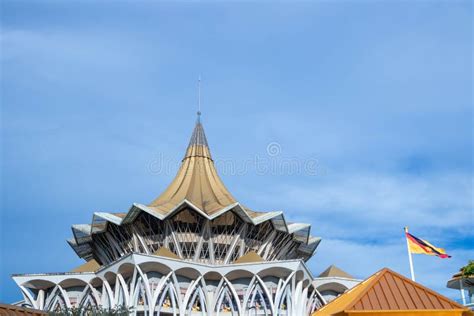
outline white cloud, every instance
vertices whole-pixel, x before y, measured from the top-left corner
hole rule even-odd
[[[272,201],[275,207],[284,208],[295,220],[304,218],[314,224],[313,229],[315,234],[337,238],[346,237],[360,237],[363,230],[367,235],[375,233],[389,236],[394,232],[400,233],[401,229],[407,225],[430,236],[437,237],[437,232],[444,232],[450,230],[457,233],[462,232],[469,234],[469,229],[464,229],[471,226],[473,218],[473,182],[471,174],[454,173],[426,175],[422,176],[362,173],[315,178],[314,184],[288,185],[279,186],[271,195],[259,195],[259,202]]]

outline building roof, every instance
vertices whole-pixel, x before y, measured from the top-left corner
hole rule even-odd
[[[345,278],[354,279],[354,277],[334,265],[330,265],[327,269],[322,272],[318,277],[340,277]]]
[[[262,257],[255,252],[253,251],[251,251],[246,254],[240,257],[235,261],[234,262],[235,264],[242,263],[260,262],[264,261]]]
[[[164,192],[147,206],[161,213],[166,213],[173,210],[184,200],[188,201],[208,215],[210,215],[237,202],[230,192],[227,189],[218,175],[213,162],[202,124],[198,118],[190,141],[180,168],[175,178]]]
[[[7,315],[11,316],[20,315],[26,316],[27,315],[36,316],[40,316],[47,315],[47,312],[40,310],[39,310],[17,306],[6,304],[0,304],[0,315]]]
[[[463,306],[387,268],[384,268],[325,306],[313,314],[313,316],[344,315],[348,315],[363,312],[365,313],[370,312],[376,313],[386,311],[394,312],[399,311],[414,311],[429,312],[434,315],[433,311],[460,311],[461,315],[463,311],[468,311]]]
[[[474,287],[474,275],[468,276],[463,276],[463,272],[456,272],[452,277],[447,283],[446,287],[453,289],[461,289],[461,285],[462,283],[462,288],[466,289],[469,288]]]
[[[209,220],[213,220],[227,212],[233,211],[246,222],[257,225],[267,221],[271,221],[276,230],[292,234],[294,239],[302,242],[298,251],[307,254],[312,255],[322,239],[310,235],[311,224],[299,223],[287,223],[283,211],[256,212],[244,206],[236,200],[225,186],[218,174],[213,161],[202,123],[198,118],[185,154],[177,174],[166,190],[148,205],[134,203],[126,213],[95,212],[91,224],[72,225],[74,238],[67,241],[79,256],[88,260],[93,259],[92,250],[88,244],[91,240],[92,234],[104,232],[109,224],[121,225],[133,222],[140,213],[145,212],[161,220],[170,217],[187,208],[194,210]]]
[[[163,246],[153,253],[153,255],[170,258],[173,259],[179,259],[179,257],[174,253],[166,247],[164,246]]]
[[[95,259],[91,259],[93,260],[88,261],[72,270],[71,272],[94,272],[96,271],[101,267]]]

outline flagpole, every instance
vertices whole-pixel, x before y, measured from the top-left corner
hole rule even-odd
[[[411,275],[411,279],[414,281],[415,281],[415,277],[413,263],[412,254],[410,250],[408,238],[407,238],[406,234],[405,234],[406,242],[407,242],[407,246],[409,261]],[[408,227],[404,227],[404,229],[405,233],[409,233],[408,232]]]

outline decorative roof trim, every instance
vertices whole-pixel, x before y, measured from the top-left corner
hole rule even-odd
[[[210,215],[207,214],[187,200],[184,200],[166,214],[161,214],[155,211],[154,208],[138,203],[134,203],[130,208],[126,216],[123,218],[116,216],[111,213],[99,212],[94,213],[92,225],[85,224],[79,225],[73,225],[73,231],[76,241],[76,245],[83,243],[76,236],[75,230],[79,230],[85,234],[88,226],[89,231],[89,235],[105,231],[109,222],[119,226],[125,224],[133,222],[140,212],[144,212],[162,221],[172,216],[187,206],[192,209],[208,220],[212,220],[230,211],[234,211],[247,222],[256,225],[271,220],[277,230],[291,234],[299,232],[304,232],[305,236],[303,241],[309,248],[300,250],[305,251],[316,248],[322,238],[310,236],[310,231],[311,225],[304,223],[292,223],[288,224],[282,211],[265,212],[253,218],[249,212],[238,202],[234,203]],[[97,227],[98,222],[105,224],[101,227]]]

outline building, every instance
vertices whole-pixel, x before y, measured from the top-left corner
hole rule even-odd
[[[389,269],[385,268],[374,274],[370,277],[315,312],[312,316],[474,316],[469,310],[461,305]]]
[[[234,198],[224,185],[216,171],[199,115],[191,138],[177,175],[165,191],[149,204],[134,203],[127,212],[121,213],[94,212],[92,224],[72,225],[73,238],[67,241],[73,249],[86,263],[70,272],[38,274],[19,274],[12,276],[23,294],[25,305],[40,310],[55,310],[74,307],[89,309],[100,307],[109,308],[124,306],[131,309],[134,314],[153,315],[307,315],[324,304],[324,300],[312,283],[313,276],[304,263],[313,255],[321,239],[310,235],[310,225],[303,223],[288,223],[281,211],[257,212],[245,207]]]
[[[333,300],[337,297],[358,284],[362,281],[355,278],[346,272],[342,270],[334,265],[331,265],[325,270],[317,277],[313,281],[313,285],[324,298],[327,303]]]
[[[457,272],[459,273],[454,274],[451,279],[447,283],[447,287],[452,289],[459,290],[461,299],[460,302],[464,305],[474,310],[474,275],[468,276],[463,276],[462,272]]]

